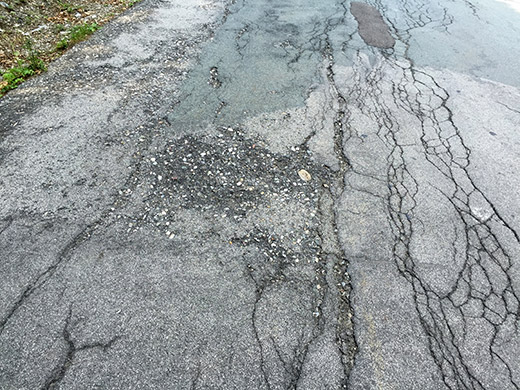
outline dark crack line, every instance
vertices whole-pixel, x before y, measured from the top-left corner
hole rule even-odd
[[[69,369],[74,363],[75,356],[79,352],[94,349],[100,349],[105,353],[112,347],[114,343],[121,339],[121,336],[115,336],[106,342],[98,342],[77,346],[76,342],[73,339],[71,332],[72,328],[77,325],[77,321],[73,324],[71,323],[72,317],[72,306],[70,306],[68,314],[65,320],[65,325],[62,331],[62,336],[65,343],[65,353],[60,362],[47,379],[41,389],[46,390],[57,388],[65,377]]]
[[[496,102],[498,103],[506,108],[511,111],[515,113],[520,114],[520,110],[515,109],[506,104],[501,102]]]
[[[0,235],[4,233],[12,224],[14,220],[13,216],[8,216],[0,220],[0,221],[3,225],[0,229]]]

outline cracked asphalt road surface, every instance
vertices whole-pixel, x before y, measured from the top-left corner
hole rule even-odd
[[[0,389],[520,389],[520,141],[520,13],[512,2],[425,0],[351,2],[347,1],[145,0],[55,62],[46,74],[32,80],[0,100]]]

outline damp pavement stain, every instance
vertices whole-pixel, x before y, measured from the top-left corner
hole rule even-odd
[[[518,328],[520,317],[520,181],[517,174],[520,163],[520,92],[517,74],[520,15],[501,2],[373,2],[325,1],[316,4],[302,1],[145,0],[55,62],[47,73],[30,81],[0,100],[0,289],[0,388],[59,389],[96,388],[407,389],[519,389],[520,383]]]
[[[359,34],[366,44],[372,46],[384,49],[391,49],[395,44],[395,40],[390,33],[388,25],[386,24],[377,8],[374,7],[365,3],[356,2],[352,2],[350,8],[351,12],[358,23],[358,30]]]

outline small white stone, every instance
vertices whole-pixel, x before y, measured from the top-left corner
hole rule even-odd
[[[298,174],[301,179],[307,182],[311,181],[312,177],[309,172],[303,169],[302,169],[298,171]]]

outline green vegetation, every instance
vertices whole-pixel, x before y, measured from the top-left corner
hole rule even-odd
[[[33,41],[28,37],[23,45],[23,49],[27,50],[29,54],[25,62],[20,59],[17,60],[17,65],[10,68],[2,74],[3,83],[1,84],[0,93],[2,94],[10,90],[14,89],[25,80],[31,76],[46,69],[45,62],[39,57],[39,53],[33,49]],[[14,54],[19,55],[19,52]]]
[[[61,2],[59,3],[61,11],[65,11],[69,13],[72,13],[81,9],[82,9],[82,7],[77,5],[75,5],[68,3],[61,3]]]
[[[65,31],[65,26],[62,24],[59,23],[53,26],[53,28],[54,32],[59,33],[63,31]]]
[[[129,7],[129,8],[133,6],[139,2],[141,0],[127,0],[126,3],[127,7]]]
[[[35,54],[29,58],[28,63],[24,63],[23,61],[19,60],[17,66],[11,68],[2,74],[2,78],[4,82],[1,89],[0,88],[0,93],[5,93],[10,90],[14,89],[25,80],[38,72],[43,71],[46,69],[45,63]]]
[[[65,50],[84,40],[103,25],[141,0],[5,0],[0,7],[0,98],[6,93],[15,88],[32,76],[43,72],[49,63],[62,55]]]
[[[90,24],[86,23],[85,24],[73,27],[70,31],[67,37],[58,42],[56,46],[57,50],[63,50],[70,47],[79,42],[84,40],[90,35],[101,27],[95,23]]]

